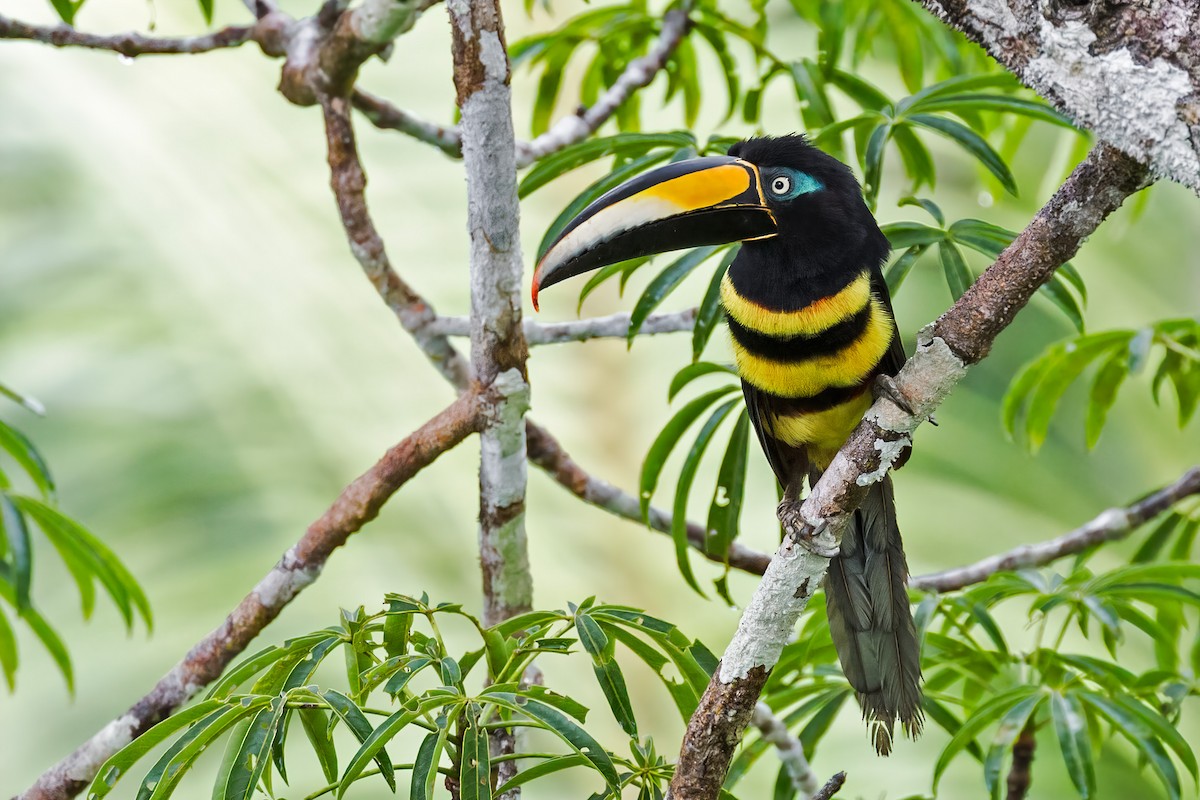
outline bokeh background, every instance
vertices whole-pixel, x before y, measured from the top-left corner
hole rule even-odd
[[[280,66],[251,47],[208,55],[138,58],[0,42],[0,379],[46,403],[44,420],[0,404],[0,418],[25,430],[45,452],[59,482],[62,507],[109,543],[144,584],[156,614],[155,630],[125,633],[113,608],[101,601],[91,622],[81,620],[75,586],[45,545],[37,552],[35,600],[70,642],[79,684],[73,698],[39,644],[23,634],[17,692],[0,695],[0,796],[14,793],[136,699],[243,596],[343,487],[396,441],[451,400],[451,393],[378,300],[348,252],[330,192],[319,111],[290,106],[274,90]],[[1126,384],[1098,448],[1086,453],[1076,393],[1069,394],[1044,449],[1035,458],[1004,437],[998,404],[1015,369],[1071,328],[1057,311],[1038,299],[938,413],[941,427],[922,429],[913,458],[896,480],[901,523],[913,572],[933,571],[1056,534],[1174,478],[1200,454],[1198,425],[1179,431],[1172,406],[1154,407],[1144,375]],[[259,646],[336,622],[337,608],[376,607],[389,590],[480,606],[474,523],[476,445],[470,441],[409,483],[262,637]],[[639,606],[676,623],[720,653],[739,611],[690,592],[679,577],[667,538],[578,503],[536,471],[531,471],[528,527],[538,606],[557,608],[589,596]],[[535,417],[555,431],[571,454],[598,476],[633,489],[642,454],[668,415],[666,383],[690,356],[688,336],[641,339],[629,353],[619,340],[536,348],[530,362]],[[464,179],[459,163],[399,134],[378,132],[362,121],[359,131],[373,211],[397,269],[446,314],[468,309]],[[1200,298],[1200,204],[1179,186],[1160,186],[1137,212],[1123,208],[1075,260],[1090,289],[1087,323],[1095,331],[1197,313]],[[940,149],[937,199],[952,219],[971,215],[1018,229],[1070,168],[1072,137],[1037,127],[1014,159],[1022,198],[1001,197],[963,157]],[[847,707],[813,762],[819,774],[850,771],[845,797],[895,798],[926,790],[945,735],[935,729],[885,762],[873,757],[854,708]],[[360,84],[429,119],[449,122],[454,114],[447,21],[436,7],[399,41],[390,63],[369,63]],[[164,35],[203,29],[195,3],[89,0],[76,25],[97,32],[144,28],[152,19]],[[939,267],[932,257],[914,270],[895,304],[908,339],[950,302]],[[628,668],[639,718],[671,756],[681,729],[669,698],[644,669]],[[523,204],[523,241],[529,257],[546,226],[596,171],[584,170],[535,194]],[[748,544],[771,550],[776,534],[772,478],[756,452],[743,527]],[[1162,790],[1116,745],[1099,762],[1101,798],[1156,797]],[[621,742],[583,658],[544,664],[550,682],[584,697],[606,742]],[[510,42],[581,10],[581,2],[559,0],[553,16],[507,7]],[[804,55],[814,42],[780,5],[772,45],[789,58]],[[656,85],[642,96],[646,129],[678,127],[683,116]],[[1049,755],[1035,761],[1034,797],[1069,796],[1061,760]],[[941,784],[944,798],[984,796],[978,765],[964,760]],[[764,104],[771,133],[799,129],[794,97],[780,87]],[[722,85],[715,76],[699,135],[749,133],[737,123],[719,124]],[[584,797],[597,787],[569,780],[529,788],[529,798]],[[30,21],[54,21],[42,0],[1,0],[0,11]],[[518,135],[527,134],[533,82],[520,72],[514,82]],[[540,320],[573,318],[573,291],[547,292]],[[612,287],[589,298],[584,313],[602,314],[631,307]],[[708,279],[703,275],[676,292],[674,307],[694,304]],[[219,23],[244,21],[241,6],[227,0],[217,7]],[[365,781],[350,796],[388,797],[381,781]],[[755,777],[743,797],[765,796],[773,770]],[[208,796],[203,774],[196,774],[177,796]],[[883,199],[881,219],[922,218]],[[898,90],[898,77],[877,65],[867,77]],[[734,597],[747,599],[755,581],[734,575]],[[721,333],[709,357],[730,358]],[[1025,620],[1004,620],[1017,642]],[[1199,737],[1192,703],[1186,733]]]

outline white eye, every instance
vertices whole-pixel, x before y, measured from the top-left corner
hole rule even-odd
[[[780,174],[771,181],[770,188],[772,193],[778,195],[785,195],[792,189],[792,182],[790,178]]]

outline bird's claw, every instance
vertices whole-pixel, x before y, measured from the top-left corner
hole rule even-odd
[[[786,535],[810,553],[827,559],[831,559],[839,555],[840,550],[836,543],[831,545],[827,543],[828,539],[821,536],[825,530],[824,524],[815,529],[810,528],[800,514],[800,505],[798,501],[785,499],[780,504],[777,510],[778,517]]]
[[[915,416],[915,412],[908,399],[901,390],[892,376],[881,374],[875,377],[872,388],[874,398],[884,397],[910,416]]]

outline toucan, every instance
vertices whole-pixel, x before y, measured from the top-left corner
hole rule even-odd
[[[906,360],[881,268],[891,247],[863,199],[861,188],[849,168],[799,135],[749,138],[733,145],[726,155],[681,160],[637,176],[598,198],[569,222],[540,259],[532,282],[533,304],[537,309],[539,291],[581,273],[632,258],[697,246],[742,242],[720,285],[720,296],[749,415],[767,459],[783,491],[781,509],[797,507],[805,479],[813,486],[882,388],[895,392],[894,376]],[[892,483],[887,477],[873,485],[846,529],[824,580],[830,631],[845,676],[857,694],[876,752],[886,756],[891,750],[897,720],[913,739],[923,727],[919,648],[907,592],[908,570],[897,523]]]

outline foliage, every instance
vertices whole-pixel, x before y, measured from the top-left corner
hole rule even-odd
[[[671,624],[631,607],[597,604],[592,597],[564,611],[533,611],[488,628],[456,604],[431,604],[428,597],[387,596],[387,609],[373,614],[343,611],[339,624],[261,650],[232,667],[202,701],[164,721],[106,761],[89,790],[90,798],[106,797],[154,747],[172,741],[140,781],[138,800],[169,798],[204,750],[226,736],[225,750],[212,796],[249,799],[261,787],[271,794],[275,775],[287,784],[288,731],[297,719],[328,783],[308,796],[344,796],[355,782],[378,775],[394,793],[399,785],[396,772],[409,772],[410,797],[429,798],[440,775],[456,785],[462,798],[491,798],[523,784],[578,767],[594,772],[601,787],[593,798],[619,797],[624,788],[635,787],[640,798],[661,798],[671,771],[648,736],[641,738],[617,650],[648,665],[669,692],[684,720],[691,716],[717,662],[712,653]],[[583,727],[589,710],[575,700],[527,678],[536,658],[585,654],[612,715],[629,738],[627,756],[605,748]],[[487,737],[501,727],[544,731],[559,747],[491,758]],[[450,619],[464,620],[475,647],[452,654],[441,628]],[[321,688],[319,669],[339,648],[343,655],[344,690]],[[386,749],[396,737],[411,730],[422,737],[412,762],[395,761]],[[536,762],[498,786],[496,764],[516,758]],[[386,697],[387,710],[372,704]]]
[[[1169,382],[1174,390],[1178,424],[1181,429],[1189,424],[1200,401],[1200,319],[1167,319],[1139,329],[1115,330],[1075,336],[1051,345],[1015,377],[1004,399],[1003,422],[1010,435],[1020,438],[1030,450],[1035,451],[1044,443],[1050,423],[1065,392],[1091,367],[1095,367],[1086,402],[1085,431],[1088,449],[1095,447],[1119,390],[1127,377],[1145,372],[1154,353],[1161,348],[1161,355],[1150,382],[1153,400],[1159,404],[1164,384]]]
[[[0,460],[0,597],[43,645],[62,674],[70,691],[74,690],[74,672],[66,644],[33,603],[34,541],[31,530],[39,530],[57,551],[78,588],[84,617],[89,618],[94,608],[97,580],[118,608],[127,627],[131,628],[136,614],[149,626],[152,618],[148,601],[135,579],[111,551],[94,535],[57,509],[56,485],[46,462],[31,440],[16,428],[0,420],[0,451],[12,461],[19,473]],[[0,667],[10,692],[14,690],[19,657],[15,632],[0,605]],[[0,384],[0,394],[40,414],[40,403]],[[33,493],[24,492],[16,488],[10,475],[23,475]]]

